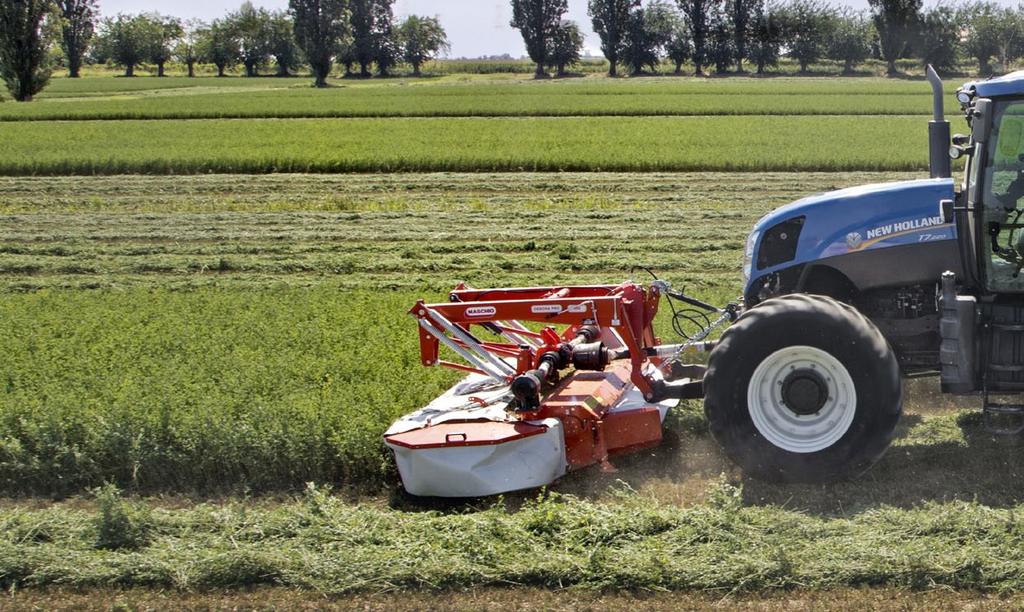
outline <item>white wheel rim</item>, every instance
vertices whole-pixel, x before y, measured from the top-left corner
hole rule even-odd
[[[794,453],[813,453],[830,447],[845,435],[853,421],[857,406],[856,392],[852,378],[841,362],[825,351],[810,346],[791,346],[776,351],[763,360],[754,371],[747,389],[748,411],[755,426],[762,436],[775,446]],[[783,381],[793,372],[805,368],[817,373],[826,384],[828,397],[817,413],[804,415],[794,412],[783,400]]]

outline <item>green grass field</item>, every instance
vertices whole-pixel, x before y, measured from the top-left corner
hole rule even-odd
[[[295,172],[562,171],[719,171],[925,170],[927,160],[918,153],[927,143],[926,121],[919,117],[870,117],[742,116],[738,117],[442,118],[23,122],[4,124],[5,139],[0,144],[0,173],[10,175],[250,173]]]
[[[140,78],[130,81],[128,88],[113,90],[105,83],[90,89],[86,81],[57,80],[56,84],[75,83],[44,92],[38,104],[0,106],[0,120],[223,118],[273,117],[278,118],[310,117],[465,116],[581,116],[728,115],[930,115],[931,95],[923,82],[894,82],[877,79],[853,79],[848,83],[825,79],[782,78],[775,79],[701,80],[686,78],[659,78],[617,83],[593,78],[546,82],[520,80],[460,82],[452,78],[374,82],[338,81],[329,90],[310,89],[307,79],[168,79]]]
[[[986,434],[973,405],[936,396],[934,384],[913,382],[894,446],[878,465],[858,480],[821,486],[771,484],[748,479],[724,457],[709,437],[698,401],[673,412],[665,446],[617,461],[618,473],[579,472],[555,484],[550,498],[531,492],[450,506],[403,497],[380,435],[393,419],[442,392],[457,376],[418,365],[415,323],[404,313],[418,297],[440,301],[459,279],[476,286],[620,281],[644,264],[693,294],[721,304],[739,294],[742,242],[763,213],[805,195],[846,186],[922,176],[928,93],[922,82],[869,79],[577,79],[533,84],[515,76],[359,82],[316,93],[295,79],[57,79],[47,96],[29,106],[0,105],[0,267],[0,586],[54,603],[65,589],[144,589],[177,594],[262,585],[335,595],[414,591],[431,603],[466,589],[512,587],[488,598],[509,603],[529,590],[688,591],[687,598],[780,596],[864,606],[905,600],[907,589],[968,589],[920,601],[984,601],[1021,588],[1019,442]],[[253,114],[251,119],[164,119],[190,110]],[[52,121],[51,107],[107,120]],[[424,116],[359,119],[360,108]],[[274,118],[290,111],[331,114],[331,118]],[[124,489],[128,498],[94,490],[106,482]],[[864,108],[902,109],[896,114],[860,114]],[[531,116],[530,109],[552,104],[550,116]],[[115,120],[120,111],[149,119]],[[672,339],[664,316],[656,328]]]
[[[924,168],[925,118],[930,111],[929,90],[924,82],[875,79],[774,78],[696,79],[667,77],[616,81],[595,77],[541,83],[513,77],[488,80],[477,76],[460,81],[458,77],[419,80],[347,81],[327,90],[313,90],[304,79],[116,78],[57,79],[49,93],[33,104],[0,105],[5,137],[0,143],[0,175],[244,173],[298,172],[549,171],[714,171],[919,170]],[[949,110],[957,128],[960,122],[951,103]]]

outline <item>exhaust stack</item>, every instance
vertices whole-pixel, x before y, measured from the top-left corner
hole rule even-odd
[[[927,78],[932,87],[933,95],[933,120],[929,122],[929,169],[931,178],[946,178],[951,177],[951,160],[949,156],[950,138],[950,123],[944,119],[943,88],[942,81],[932,67],[927,65]]]

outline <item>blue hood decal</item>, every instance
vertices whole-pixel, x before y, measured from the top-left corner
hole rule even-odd
[[[953,178],[941,178],[860,186],[811,196],[774,210],[756,223],[754,230],[760,232],[754,253],[759,252],[764,232],[777,224],[799,216],[805,217],[794,260],[778,265],[752,271],[751,282],[770,272],[796,265],[852,253],[906,244],[956,239],[956,232],[954,224],[943,223],[939,209],[940,200],[953,198]]]

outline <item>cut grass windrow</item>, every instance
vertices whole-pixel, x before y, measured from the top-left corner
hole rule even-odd
[[[479,284],[563,282],[572,278],[605,281],[624,278],[634,264],[651,266],[678,282],[689,281],[702,291],[736,291],[743,239],[757,218],[769,210],[811,193],[841,186],[907,178],[914,174],[872,173],[632,174],[430,173],[394,175],[233,175],[0,178],[0,288],[35,289],[49,287],[258,287],[273,283],[310,285],[327,281],[338,286],[449,289],[456,278]],[[565,219],[573,218],[574,230],[566,236]]]
[[[63,507],[5,512],[0,521],[0,582],[12,591],[30,587],[138,587],[185,590],[236,588],[257,585],[285,586],[332,594],[412,590],[439,592],[485,586],[529,586],[557,589],[717,592],[721,596],[776,589],[878,586],[912,589],[967,589],[1010,593],[1024,588],[1024,554],[1019,505],[998,510],[975,503],[928,504],[909,510],[882,507],[845,518],[820,517],[773,506],[745,507],[741,490],[723,482],[710,488],[705,505],[679,508],[624,490],[610,503],[593,503],[559,495],[536,499],[513,513],[500,506],[469,512],[406,512],[344,503],[313,487],[297,500],[269,508],[242,502],[168,510],[102,495],[108,518],[95,511]],[[113,526],[132,534],[111,543],[102,533]]]

